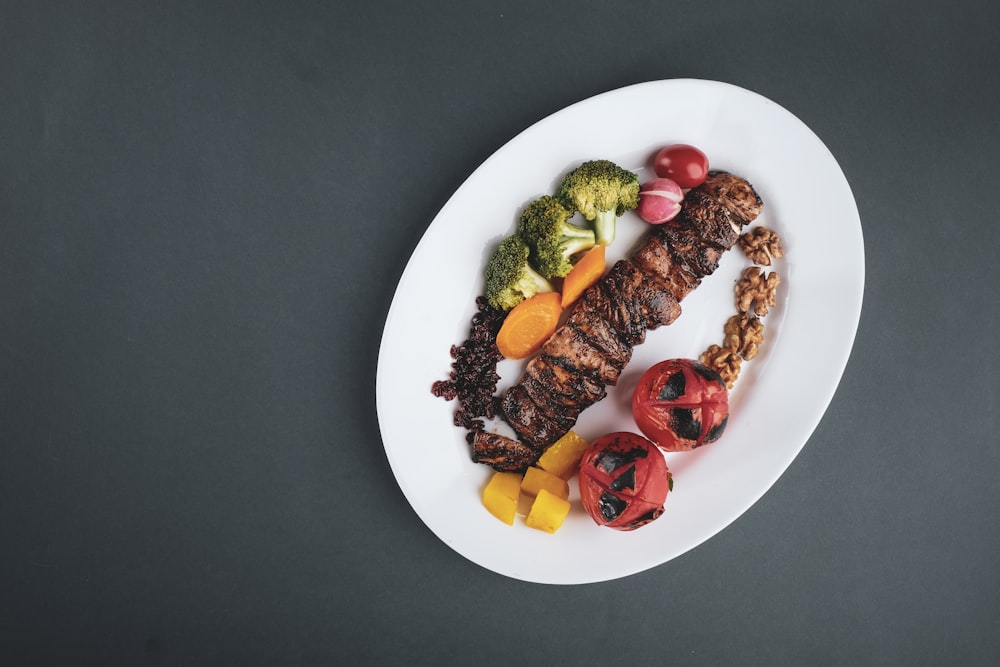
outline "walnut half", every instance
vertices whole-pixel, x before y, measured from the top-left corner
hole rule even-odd
[[[732,389],[740,373],[742,359],[737,352],[712,344],[699,356],[699,361],[710,369],[718,373],[726,384],[728,389]]]
[[[748,313],[731,316],[724,326],[724,340],[723,347],[737,353],[745,360],[749,360],[755,357],[763,340],[764,326],[760,319]]]
[[[780,281],[780,277],[775,271],[767,274],[757,267],[751,266],[744,271],[742,277],[738,280],[735,288],[737,311],[742,314],[753,312],[757,317],[762,317],[768,314],[768,308],[776,305],[776,291]]]
[[[783,251],[780,238],[777,233],[763,226],[758,226],[741,235],[738,242],[745,255],[753,262],[760,265],[770,266],[772,259],[783,257]]]

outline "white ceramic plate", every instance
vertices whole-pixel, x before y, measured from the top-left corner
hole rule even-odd
[[[532,582],[571,584],[601,581],[629,575],[663,563],[702,543],[736,519],[770,488],[806,443],[832,398],[850,354],[861,311],[864,277],[864,248],[859,215],[849,186],[834,157],[812,131],[787,110],[755,93],[723,83],[698,80],[665,80],[630,86],[581,101],[531,126],[495,153],[470,175],[431,223],[404,270],[386,320],[377,370],[377,409],[385,450],[398,483],[417,514],[442,541],[473,562],[503,575]],[[652,177],[651,158],[660,146],[680,142],[698,145],[709,157],[712,168],[726,169],[751,181],[766,205],[758,221],[782,235],[786,255],[771,268],[782,276],[778,305],[764,319],[766,340],[758,357],[746,363],[731,396],[731,417],[721,440],[693,452],[667,455],[675,483],[660,519],[632,533],[597,527],[579,505],[575,480],[571,483],[573,508],[563,527],[553,536],[527,527],[520,515],[512,528],[490,516],[481,503],[481,492],[492,470],[471,462],[463,431],[451,424],[455,403],[432,396],[430,386],[450,373],[449,347],[466,339],[485,261],[500,239],[514,231],[518,214],[531,199],[552,192],[564,173],[587,159],[607,158],[639,174],[641,182]],[[725,255],[718,270],[682,302],[683,314],[673,325],[650,332],[608,397],[583,413],[575,429],[589,440],[611,431],[637,431],[629,407],[631,392],[642,371],[660,359],[696,356],[710,344],[721,342],[723,322],[734,312],[732,284],[749,261],[737,249]],[[630,212],[621,218],[609,260],[625,255],[649,227]],[[517,379],[523,364],[506,360],[500,364],[501,389]]]

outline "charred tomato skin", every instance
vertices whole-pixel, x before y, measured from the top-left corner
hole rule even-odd
[[[728,391],[722,377],[694,359],[670,359],[655,364],[644,372],[637,384],[632,397],[633,416],[640,431],[664,451],[688,451],[716,441],[721,437],[729,420]]]
[[[672,478],[662,453],[656,445],[638,434],[629,432],[615,432],[604,435],[592,442],[581,459],[579,475],[581,502],[588,514],[599,525],[623,531],[630,531],[646,525],[662,515],[666,497],[672,485]]]

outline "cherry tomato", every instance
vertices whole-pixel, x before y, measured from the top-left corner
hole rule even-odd
[[[654,161],[654,170],[658,177],[672,179],[684,189],[696,187],[706,180],[708,169],[708,158],[702,151],[693,146],[685,144],[675,144],[662,148],[656,155]]]

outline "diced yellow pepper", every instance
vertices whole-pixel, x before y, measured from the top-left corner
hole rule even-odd
[[[520,473],[498,471],[493,474],[483,491],[482,502],[491,514],[509,525],[513,525],[518,504],[521,480]]]
[[[569,479],[577,473],[580,460],[589,443],[575,432],[571,430],[564,435],[546,450],[537,461],[537,466],[565,480]]]
[[[545,489],[541,489],[532,505],[526,520],[528,526],[550,533],[554,533],[560,528],[569,512],[570,508],[570,502],[551,493]]]
[[[567,481],[545,470],[535,467],[529,467],[526,472],[520,484],[521,491],[532,496],[537,496],[540,490],[544,489],[557,496],[564,499],[568,498],[569,494],[569,487]]]

